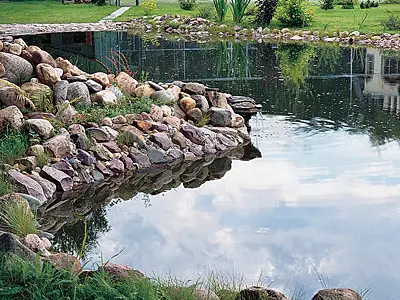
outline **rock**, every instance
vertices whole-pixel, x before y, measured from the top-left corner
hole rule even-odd
[[[15,87],[0,87],[0,104],[2,104],[7,107],[10,106],[15,106],[20,109],[22,109],[26,107],[28,103],[26,98],[20,97],[20,94]]]
[[[79,149],[78,148],[77,153],[78,151],[77,158],[83,165],[89,166],[95,163],[96,159],[91,155],[87,152],[81,149]]]
[[[350,38],[352,36],[360,36],[360,32],[358,31],[354,31],[349,34]]]
[[[51,199],[56,191],[56,185],[48,180],[47,180],[39,175],[39,173],[34,172],[30,175],[29,176],[38,183],[42,188],[47,199]]]
[[[0,78],[5,76],[6,72],[4,65],[1,63],[0,64]]]
[[[82,125],[78,124],[73,124],[68,127],[68,133],[69,131],[70,135],[79,134],[85,134],[85,129]]]
[[[142,98],[143,97],[149,97],[156,91],[148,84],[144,84],[137,87],[136,86],[135,93],[136,97]]]
[[[111,140],[111,137],[109,133],[103,128],[93,128],[95,127],[86,129],[86,132],[89,137],[94,139],[99,142],[106,142]]]
[[[46,248],[47,244],[46,244],[41,240],[37,234],[28,234],[25,238],[24,236],[23,242],[28,248],[35,252],[40,252],[40,255],[44,257],[48,257],[51,255],[47,250]]]
[[[216,107],[211,107],[208,112],[210,125],[225,127],[231,125],[232,117],[232,116],[231,112],[227,109],[220,108]]]
[[[151,164],[148,155],[133,147],[131,147],[130,150],[129,156],[132,160],[133,162],[138,164],[140,168],[146,168],[150,166]]]
[[[213,291],[209,290],[202,289],[198,288],[197,287],[194,291],[194,295],[196,296],[196,299],[201,300],[220,300],[220,299]]]
[[[107,148],[107,149],[113,153],[118,153],[122,152],[121,148],[118,146],[116,142],[112,141],[104,143],[101,144]]]
[[[117,159],[111,159],[108,163],[108,167],[112,172],[117,173],[123,173],[125,169],[124,167],[124,163],[121,161]]]
[[[77,134],[71,134],[71,136],[70,137],[78,149],[81,149],[86,151],[89,150],[92,145],[92,141],[91,141],[87,138],[85,134],[75,133]]]
[[[172,116],[172,110],[170,106],[165,105],[161,105],[160,107],[163,113],[163,117],[168,117]]]
[[[8,53],[0,52],[0,62],[4,67],[6,71],[5,76],[10,82],[17,84],[21,84],[29,80],[33,73],[33,68],[31,64],[26,60],[18,56]]]
[[[167,163],[168,161],[167,155],[162,151],[154,148],[149,147],[147,151],[147,154],[151,163],[154,164],[160,164]]]
[[[93,180],[90,174],[90,170],[89,168],[85,168],[79,161],[75,160],[73,162],[73,167],[78,178],[79,178],[79,182],[86,183],[84,184],[89,184],[93,182]]]
[[[162,149],[166,150],[172,147],[173,145],[169,137],[166,133],[162,132],[158,132],[158,133],[151,134],[149,137],[149,140],[155,143],[161,147]]]
[[[122,157],[120,159],[123,163],[126,170],[132,170],[135,166],[133,160],[126,155],[122,155]]]
[[[85,83],[87,81],[87,77],[85,75],[71,76],[69,75],[71,74],[65,74],[63,78],[64,79],[68,81],[70,83],[76,82],[80,82]]]
[[[22,38],[17,38],[19,39],[14,39],[14,40],[13,42],[20,45],[23,49],[27,48],[27,44],[25,42]]]
[[[207,113],[207,112],[209,109],[209,105],[208,101],[206,97],[201,95],[193,95],[192,98],[196,103],[196,107],[200,109],[202,113]]]
[[[23,116],[20,110],[15,106],[10,106],[0,110],[0,128],[4,128],[7,126],[14,129],[21,129],[23,125]]]
[[[18,56],[21,55],[22,51],[23,50],[21,45],[15,43],[11,43],[13,44],[10,44],[9,50],[8,50],[10,53]]]
[[[49,258],[49,260],[56,268],[61,269],[65,269],[71,271],[73,274],[78,275],[81,271],[82,267],[78,259],[74,256],[70,254],[64,253],[55,253],[57,254],[52,254]]]
[[[147,81],[146,84],[149,84],[151,88],[152,88],[156,91],[160,91],[165,89],[160,85],[156,83],[155,83],[152,81]]]
[[[28,131],[32,131],[39,135],[41,137],[45,139],[48,139],[53,136],[54,128],[50,122],[46,120],[42,119],[30,119],[25,121],[24,126]]]
[[[101,161],[97,160],[95,164],[97,169],[103,174],[109,176],[113,174]]]
[[[142,272],[135,270],[128,266],[119,264],[115,264],[110,262],[107,262],[103,267],[104,271],[117,278],[131,278],[132,276],[139,277],[144,277],[144,275]]]
[[[27,51],[26,50],[22,50],[20,57],[31,63],[32,65],[34,64],[32,55]]]
[[[144,146],[143,140],[144,142],[143,132],[131,125],[125,125],[119,129],[122,134],[126,135],[126,139],[132,144],[134,143],[142,147]],[[132,145],[127,145],[130,146]]]
[[[153,122],[152,125],[152,129],[157,131],[160,132],[169,132],[169,127],[165,124],[157,122]]]
[[[91,170],[91,176],[93,177],[94,181],[103,181],[104,179],[104,175],[99,171],[95,169]]]
[[[46,248],[44,249],[50,249],[52,245],[49,239],[48,238],[39,236],[42,242],[44,247]]]
[[[39,157],[44,155],[44,147],[42,145],[38,144],[30,146],[26,152],[27,155],[32,155],[36,157]]]
[[[31,208],[27,200],[24,199],[20,194],[14,193],[10,193],[0,197],[0,205],[8,205],[12,203],[25,206],[26,209],[31,209]]]
[[[71,164],[64,160],[60,160],[52,165],[52,167],[58,170],[63,172],[69,176],[72,177],[74,176],[74,169],[71,165]]]
[[[173,100],[176,101],[180,100],[179,99],[179,96],[181,92],[181,88],[175,85],[173,85],[166,90],[173,96]]]
[[[230,138],[220,133],[217,134],[217,138],[219,142],[219,143],[227,147],[228,148],[234,148],[238,146],[238,142],[232,138]]]
[[[151,94],[150,98],[156,101],[163,102],[170,102],[175,101],[175,97],[169,91],[165,90],[160,90],[162,91],[157,91],[152,94]]]
[[[228,104],[226,94],[214,91],[211,91],[207,93],[207,97],[212,107],[214,107],[226,109]]]
[[[109,135],[111,139],[111,140],[115,140],[117,137],[119,133],[117,133],[119,132],[110,127],[106,126],[103,126],[99,128],[102,129],[106,131]]]
[[[203,118],[202,111],[198,108],[193,108],[187,112],[188,117],[192,120],[197,123],[201,121]]]
[[[133,120],[133,124],[139,129],[146,132],[147,131],[148,131],[153,127],[152,122],[143,120]]]
[[[36,50],[30,53],[32,56],[33,62],[37,65],[42,63],[47,64],[53,67],[53,68],[57,68],[57,64],[53,57],[47,52],[43,50]]]
[[[106,73],[101,72],[97,72],[93,74],[92,73],[93,80],[99,83],[103,86],[108,86],[110,83],[109,79]]]
[[[172,142],[179,146],[182,149],[186,148],[187,144],[187,140],[183,134],[181,132],[177,131],[173,134],[172,138]]]
[[[314,300],[334,300],[338,299],[343,300],[362,300],[362,298],[358,293],[351,289],[345,288],[335,288],[331,289],[325,289],[318,291],[318,293],[311,299]]]
[[[116,95],[110,90],[108,89],[106,90],[102,90],[98,92],[91,95],[91,101],[94,102],[95,102],[103,106],[112,105],[116,105],[118,102]]]
[[[63,172],[56,169],[52,167],[46,166],[44,166],[41,171],[40,174],[42,177],[52,182],[56,185],[58,190],[65,192],[69,191],[73,188],[73,183],[72,178]]]
[[[102,125],[107,126],[111,126],[109,127],[113,126],[113,123],[111,119],[112,118],[106,117],[102,119],[101,124]]]
[[[181,122],[181,121],[178,117],[174,116],[169,116],[171,117],[165,117],[163,120],[164,123],[173,127],[179,130],[180,130]]]
[[[158,122],[162,121],[163,117],[163,110],[159,106],[152,104],[150,108],[150,115],[153,120],[157,122]]]
[[[101,144],[95,144],[97,145],[93,145],[90,149],[98,159],[105,161],[107,161],[113,158],[114,157],[112,153],[106,148]]]
[[[115,95],[117,99],[117,101],[120,100],[123,96],[124,98],[124,96],[122,92],[117,86],[111,85],[107,87],[106,90],[110,90]]]
[[[53,92],[50,87],[44,84],[42,84],[38,82],[27,82],[21,85],[21,89],[23,90],[30,96],[37,94],[43,94],[47,96],[48,94],[52,103],[53,97],[52,98]]]
[[[77,76],[82,74],[83,72],[81,71],[70,63],[69,61],[64,59],[60,57],[56,58],[57,67],[62,69],[64,74],[68,74],[67,73],[73,76]]]
[[[234,114],[233,113],[231,122],[230,127],[236,128],[240,128],[244,126],[245,126],[245,121],[243,117],[242,116],[237,114]]]
[[[127,123],[127,119],[122,115],[118,115],[114,117],[110,120],[112,120],[112,124],[119,124],[117,125],[125,124]]]
[[[44,84],[51,86],[55,85],[57,82],[61,80],[61,79],[57,72],[52,66],[47,64],[41,63],[36,66],[36,74],[39,80]]]
[[[45,152],[49,153],[52,157],[61,158],[67,156],[71,151],[70,142],[69,138],[64,135],[57,135],[46,141],[43,145]]]
[[[23,166],[22,170],[30,172],[32,170],[37,166],[37,160],[35,156],[26,156],[28,157],[23,157],[16,160],[16,164],[17,162],[19,166],[20,165]]]
[[[179,102],[179,104],[182,110],[186,113],[190,110],[196,107],[196,103],[192,98],[188,97],[183,97]]]
[[[72,105],[67,101],[66,102],[58,107],[58,109],[57,118],[64,121],[71,121],[74,116],[78,114],[78,113]]]
[[[56,83],[54,89],[54,101],[56,105],[64,103],[67,99],[67,94],[68,90],[69,82],[65,80],[61,80]]]
[[[27,194],[32,196],[35,197],[41,201],[41,204],[48,200],[45,198],[44,192],[40,184],[31,178],[15,170],[10,170],[8,173],[8,177],[10,181],[14,188],[14,191]]]
[[[257,300],[261,299],[276,300],[288,300],[288,298],[283,294],[278,291],[272,289],[261,287],[256,286],[252,286],[252,287],[247,288],[240,291],[239,295],[237,295],[235,300]]]
[[[35,259],[35,253],[28,248],[19,241],[19,237],[13,234],[0,231],[0,251],[3,253],[12,253],[19,256],[31,259]]]
[[[189,124],[186,124],[181,126],[181,131],[185,137],[189,139],[192,142],[196,144],[203,145],[205,141],[206,137],[205,136],[198,128],[194,126]]]
[[[203,84],[191,82],[189,83],[184,83],[181,88],[182,92],[189,93],[187,94],[194,95],[204,95],[205,93],[205,87]]]
[[[115,80],[117,84],[123,91],[125,93],[130,96],[134,96],[135,94],[135,90],[138,83],[138,82],[126,73],[124,72],[120,72],[115,79]]]
[[[69,84],[67,92],[67,100],[71,102],[73,100],[74,100],[74,104],[79,105],[86,106],[90,106],[91,104],[90,96],[88,88],[85,84],[86,83],[78,82],[74,82]]]
[[[102,86],[102,85],[93,80],[88,79],[85,83],[89,90],[89,92],[91,92],[96,93],[101,91],[103,87]]]

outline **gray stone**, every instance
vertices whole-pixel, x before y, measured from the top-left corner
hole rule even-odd
[[[52,138],[46,141],[43,145],[45,151],[54,157],[62,158],[63,157],[67,156],[71,151],[69,135],[68,137],[64,135],[57,135]]]
[[[88,88],[85,84],[86,83],[78,82],[74,82],[69,84],[67,94],[67,100],[71,102],[73,99],[74,101],[73,105],[77,105],[90,106],[91,104],[90,96]]]
[[[211,91],[207,93],[207,97],[210,103],[211,103],[211,107],[214,107],[226,109],[227,107],[228,101],[227,103],[227,98],[226,94],[214,91]]]
[[[206,97],[202,95],[193,95],[192,98],[196,103],[196,107],[200,109],[202,113],[207,113],[207,112],[209,109],[209,105],[208,101]]]
[[[205,93],[205,87],[203,84],[192,82],[188,83],[184,83],[181,87],[182,91],[191,95],[204,95]]]
[[[153,120],[157,122],[158,122],[162,121],[163,117],[163,110],[159,106],[152,104],[150,108],[150,115]]]
[[[187,114],[190,119],[197,123],[201,121],[203,118],[202,111],[198,108],[197,107],[188,111]]]
[[[252,287],[247,288],[240,291],[239,295],[236,296],[236,300],[250,300],[257,299],[284,300],[288,300],[288,298],[283,294],[278,291],[268,288],[256,286],[252,286]]]
[[[38,199],[43,203],[47,200],[47,199],[42,188],[39,183],[34,180],[26,175],[22,174],[22,173],[15,170],[10,170],[8,173],[8,177],[10,181],[14,188],[14,191],[27,194],[37,198]]]
[[[174,96],[168,91],[164,90],[160,90],[162,91],[157,91],[152,94],[151,94],[150,98],[156,101],[167,102],[171,102],[175,100]]]
[[[31,175],[28,175],[34,180],[41,185],[42,188],[47,199],[51,199],[56,191],[56,185],[48,180],[47,180],[39,175],[38,173],[34,172],[33,171]]]
[[[123,173],[125,169],[124,164],[123,162],[117,159],[113,159],[108,162],[108,167],[112,172],[117,173]]]
[[[92,145],[92,142],[87,138],[85,134],[75,133],[77,134],[71,134],[70,137],[76,146],[76,148],[88,151]]]
[[[211,107],[208,112],[210,125],[211,124],[215,126],[225,127],[230,126],[232,119],[232,114],[230,110],[216,107]]]
[[[338,300],[336,299],[345,300],[362,300],[362,298],[358,293],[351,289],[345,288],[334,288],[330,289],[325,289],[318,291],[318,293],[311,299],[314,300]]]
[[[65,80],[61,80],[56,83],[54,87],[54,101],[56,105],[63,104],[67,99],[67,95],[69,83]]]
[[[198,128],[194,126],[189,124],[186,124],[181,126],[181,131],[185,137],[195,144],[203,145],[205,141],[205,136]]]
[[[217,134],[217,139],[218,139],[220,143],[229,148],[233,148],[238,146],[238,142],[233,138],[230,136],[226,136],[220,133]]]
[[[89,166],[95,163],[96,159],[91,155],[87,152],[81,149],[78,149],[77,159],[84,165]]]
[[[147,81],[146,83],[152,88],[156,91],[160,91],[164,90],[164,88],[158,84],[157,84],[152,81]]]
[[[172,147],[173,146],[173,142],[172,144],[171,140],[167,134],[163,132],[158,132],[160,133],[155,133],[150,135],[149,137],[150,141],[154,142],[155,143],[165,150],[166,150]]]
[[[60,161],[53,164],[52,167],[58,170],[63,172],[69,176],[72,177],[74,176],[74,170],[70,163],[64,160],[60,160]]]
[[[89,90],[89,92],[93,92],[94,93],[98,92],[102,90],[102,85],[93,80],[89,79],[90,80],[85,81],[85,83]]]
[[[182,149],[186,148],[187,144],[187,140],[183,134],[181,132],[177,131],[173,134],[172,139],[172,141]]]
[[[138,164],[139,166],[139,168],[146,168],[150,166],[151,164],[148,155],[133,147],[131,147],[130,150],[129,156],[133,161],[133,162]]]
[[[153,122],[152,125],[152,129],[160,132],[167,132],[169,131],[169,127],[165,124],[164,124],[157,122]]]
[[[0,128],[4,128],[8,126],[13,129],[21,129],[21,128],[23,124],[23,116],[20,110],[15,106],[10,106],[0,110]]]
[[[95,169],[93,169],[92,171],[91,169],[91,174],[95,182],[96,181],[103,181],[104,179],[104,175],[99,171]]]
[[[164,151],[160,150],[150,147],[148,147],[147,152],[147,154],[151,163],[154,164],[161,164],[166,163],[168,162],[168,158]]]
[[[35,257],[35,253],[27,247],[20,242],[19,237],[13,234],[5,232],[0,231],[0,251],[4,253],[12,253],[21,257],[32,259],[36,258]]]
[[[72,178],[63,172],[56,169],[52,167],[46,166],[44,166],[41,171],[40,174],[42,177],[52,182],[56,185],[58,190],[66,192],[71,190],[73,186],[73,183]]]
[[[25,128],[32,131],[36,133],[41,137],[45,139],[47,139],[53,136],[54,128],[51,123],[47,120],[43,119],[30,119],[25,121]]]
[[[73,167],[80,181],[80,182],[88,184],[93,182],[93,179],[90,174],[90,170],[89,168],[85,168],[79,161],[75,160],[74,162],[73,160]]]
[[[111,140],[111,137],[109,133],[103,128],[93,128],[95,127],[86,129],[86,134],[87,132],[88,137],[93,138],[97,141],[100,142],[107,142]]]
[[[107,161],[113,158],[113,154],[105,147],[101,144],[95,144],[97,145],[93,145],[90,149],[98,159],[102,160]]]
[[[18,56],[8,53],[0,52],[0,62],[4,67],[6,71],[5,77],[11,82],[17,84],[21,84],[29,80],[33,73],[33,68],[31,64],[24,59]]]

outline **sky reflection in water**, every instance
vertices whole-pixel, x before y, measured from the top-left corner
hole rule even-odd
[[[400,243],[398,232],[399,225],[400,171],[399,147],[397,142],[391,142],[379,147],[372,147],[367,135],[351,135],[344,130],[319,132],[304,130],[304,126],[287,121],[283,117],[266,115],[262,124],[253,122],[253,139],[264,157],[248,162],[234,161],[232,169],[219,181],[208,182],[195,190],[180,188],[150,198],[151,206],[145,208],[139,196],[130,201],[120,203],[110,208],[107,215],[111,230],[99,239],[100,249],[105,260],[125,248],[113,262],[129,264],[150,274],[164,275],[170,273],[182,279],[195,278],[199,275],[207,275],[212,269],[224,273],[244,275],[246,282],[253,283],[261,276],[262,282],[287,291],[288,294],[302,287],[310,297],[321,285],[312,266],[328,279],[330,286],[347,286],[360,290],[372,287],[371,299],[400,299],[400,291],[396,287],[400,279],[397,247]]]

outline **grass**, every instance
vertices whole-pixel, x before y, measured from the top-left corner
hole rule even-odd
[[[0,11],[0,23],[5,24],[17,23],[21,24],[26,23],[76,23],[97,22],[117,9],[115,6],[99,6],[92,4],[61,4],[61,1],[57,0],[44,0],[40,1],[0,1],[1,10]]]
[[[0,197],[5,195],[11,192],[12,189],[10,184],[5,178],[4,173],[3,175],[0,171]]]
[[[8,255],[2,255],[0,258],[0,298],[12,300],[15,299],[39,299],[43,300],[52,299],[129,299],[152,300],[193,300],[198,299],[194,292],[196,288],[218,288],[214,292],[220,295],[220,300],[234,300],[238,290],[230,288],[228,290],[229,285],[205,285],[199,281],[194,283],[190,282],[183,282],[173,279],[164,280],[133,277],[117,280],[105,272],[101,268],[91,276],[78,276],[73,274],[67,270],[58,270],[52,267],[50,263],[35,261],[27,261],[19,257]]]
[[[13,130],[6,128],[5,132],[0,136],[0,164],[13,164],[14,160],[21,157],[25,152],[28,147],[28,140],[27,135],[20,131]]]
[[[15,202],[1,204],[0,211],[0,229],[9,232],[13,233],[21,237],[24,237],[29,234],[34,234],[38,233],[35,217],[29,207],[25,203]]]

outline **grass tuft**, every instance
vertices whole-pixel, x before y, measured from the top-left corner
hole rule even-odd
[[[28,147],[28,139],[25,133],[21,131],[13,130],[6,127],[5,133],[1,135],[0,140],[0,164],[13,164],[14,160],[22,156],[25,152]]]
[[[2,203],[0,210],[0,229],[5,230],[3,231],[11,232],[21,237],[23,237],[29,234],[33,234],[38,233],[35,217],[27,204],[22,202],[9,202],[7,203]]]

